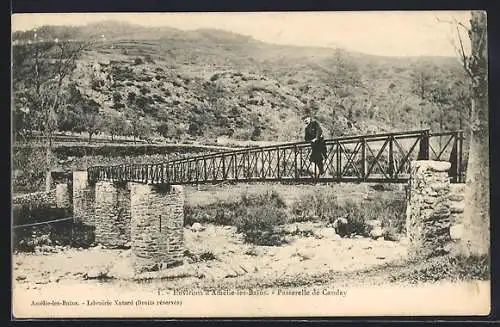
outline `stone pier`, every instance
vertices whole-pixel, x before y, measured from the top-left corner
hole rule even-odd
[[[71,200],[70,189],[68,183],[57,183],[55,189],[56,207],[59,208],[70,208],[71,206]]]
[[[412,161],[411,178],[409,184],[409,195],[407,201],[407,210],[406,229],[409,242],[409,256],[413,258],[419,258],[423,259],[444,254],[451,252],[454,243],[453,227],[461,223],[463,208],[463,186],[451,184],[448,172],[451,166],[450,162],[434,161]]]
[[[182,262],[184,246],[183,235],[184,205],[184,191],[182,186],[157,186],[135,183],[130,183],[131,215],[131,234],[132,252],[134,257],[135,273],[139,273],[147,271],[155,271],[174,266]]]
[[[75,221],[80,222],[87,225],[95,226],[94,220],[95,220],[94,204],[95,200],[95,185],[88,184],[88,175],[87,171],[73,171],[73,216],[75,217]]]
[[[135,274],[150,271],[157,271],[175,266],[183,262],[184,242],[183,228],[184,218],[184,206],[185,196],[183,187],[175,185],[152,185],[132,182],[98,181],[93,185],[88,182],[88,176],[86,171],[75,171],[73,175],[73,204],[74,216],[80,221],[95,228],[95,243],[99,243],[109,248],[131,247]],[[61,192],[65,188],[61,186]]]
[[[124,247],[128,245],[131,239],[130,228],[130,191],[127,183],[121,182],[115,182],[101,181],[96,183],[95,188],[95,242],[103,245],[109,248]]]

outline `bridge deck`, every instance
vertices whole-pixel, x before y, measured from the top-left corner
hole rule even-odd
[[[451,162],[450,176],[453,182],[463,182],[462,150],[463,138],[462,131],[447,132],[431,134],[428,130],[410,132],[355,136],[326,140],[326,157],[324,161],[325,173],[318,177],[316,165],[310,161],[312,149],[310,144],[303,142],[228,151],[158,163],[108,166],[95,166],[88,169],[90,182],[95,182],[100,180],[129,181],[152,184],[194,184],[217,183],[226,181],[241,182],[266,181],[301,182],[352,182],[405,183],[409,178],[411,160],[442,160]]]

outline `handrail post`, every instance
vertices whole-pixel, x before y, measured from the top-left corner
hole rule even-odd
[[[338,139],[336,142],[337,147],[336,148],[336,174],[339,182],[342,176],[342,171],[341,155],[340,142]]]
[[[206,157],[203,157],[204,175],[204,180],[206,183],[208,179],[207,170],[207,162]]]
[[[298,165],[297,158],[298,160],[298,149],[297,145],[294,145],[294,165],[295,175],[295,179],[297,179],[299,178]]]
[[[280,179],[280,149],[278,146],[277,151],[277,179]]]
[[[420,138],[420,145],[419,152],[417,160],[429,160],[429,130],[424,130],[421,135]]]
[[[236,180],[238,179],[237,174],[238,176],[237,163],[237,156],[235,152],[233,155],[233,179]]]
[[[453,136],[455,140],[454,140],[452,149],[450,154],[450,158],[449,161],[451,165],[449,172],[449,176],[452,178],[452,182],[458,182],[459,180],[459,149],[458,151],[459,146],[458,141],[459,143],[459,135],[457,131]]]
[[[222,164],[222,179],[223,181],[226,180],[226,156],[224,155],[221,156]]]
[[[262,148],[261,153],[261,161],[262,165],[261,170],[261,175],[262,179],[265,179],[265,174],[266,176],[264,167],[265,165],[264,155],[264,151]]]
[[[362,144],[361,142],[362,148],[362,177],[363,181],[366,181],[367,163],[366,152],[366,144],[367,142],[365,137],[362,137]]]
[[[390,136],[389,139],[389,175],[392,179],[394,176],[394,154],[393,150],[394,136]]]
[[[251,171],[250,170],[250,151],[248,150],[246,151],[247,159],[247,167],[246,171],[247,175],[247,179],[251,179],[252,175]]]

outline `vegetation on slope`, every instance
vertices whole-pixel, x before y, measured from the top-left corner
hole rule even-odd
[[[308,109],[320,120],[328,136],[396,130],[412,130],[422,127],[430,127],[434,130],[463,128],[461,120],[468,113],[467,104],[466,79],[456,58],[387,58],[348,52],[338,49],[297,47],[267,44],[248,37],[217,30],[182,31],[169,28],[147,28],[116,22],[104,22],[70,29],[46,26],[38,30],[38,34],[45,39],[94,39],[103,34],[106,39],[96,43],[79,57],[73,72],[63,89],[65,105],[57,111],[58,129],[78,132],[105,133],[112,135],[132,135],[138,138],[161,136],[176,140],[190,138],[213,140],[219,136],[248,140],[296,140],[302,137],[301,117]],[[14,88],[22,94],[23,82],[33,70],[32,50],[22,45],[14,47]],[[25,111],[21,110],[27,105],[22,97],[14,97],[15,128],[18,134],[26,133],[32,127]],[[32,38],[31,32],[15,32],[13,38],[19,40]],[[41,58],[52,58],[50,46],[41,53]]]

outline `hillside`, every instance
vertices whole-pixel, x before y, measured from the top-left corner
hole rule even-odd
[[[308,109],[314,113],[326,131],[326,136],[367,133],[395,130],[413,130],[423,127],[430,127],[434,130],[445,129],[458,129],[460,113],[466,113],[465,78],[457,58],[439,57],[401,58],[380,57],[336,49],[273,45],[226,31],[205,29],[192,31],[183,31],[171,28],[147,28],[114,21],[109,21],[80,27],[41,27],[38,32],[40,38],[79,39],[102,39],[80,57],[72,76],[68,81],[80,93],[92,99],[99,110],[102,124],[99,131],[105,131],[119,119],[134,121],[143,116],[142,129],[149,134],[174,139],[196,138],[213,140],[220,136],[243,140],[247,139],[284,141],[295,140],[302,137],[301,117]],[[76,129],[71,119],[60,119],[59,129]],[[12,40],[31,39],[30,32],[15,32]],[[68,97],[66,110],[71,110],[72,97]]]

